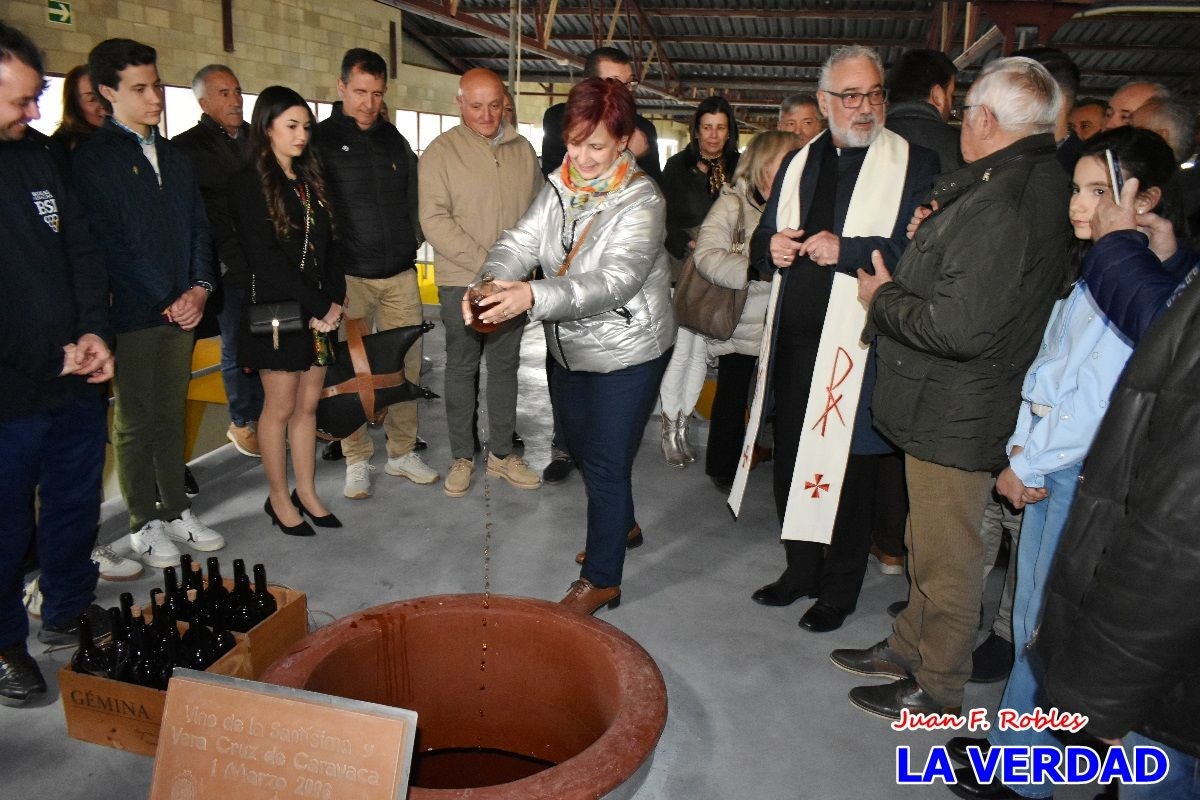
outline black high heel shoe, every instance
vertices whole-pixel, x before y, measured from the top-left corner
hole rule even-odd
[[[294,506],[300,511],[302,515],[306,515],[311,519],[312,523],[318,527],[327,528],[340,528],[344,526],[339,519],[332,513],[322,516],[314,516],[308,509],[304,507],[298,496],[298,492],[294,489],[291,494],[291,500]]]
[[[304,521],[302,516],[301,522],[293,526],[286,526],[282,524],[273,509],[269,495],[264,504],[264,510],[275,526],[279,527],[282,533],[292,536],[316,536],[315,532],[308,523]]]

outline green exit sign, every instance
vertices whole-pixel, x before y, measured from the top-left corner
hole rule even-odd
[[[73,25],[73,17],[71,4],[62,0],[47,0],[47,18],[50,23],[66,25]]]

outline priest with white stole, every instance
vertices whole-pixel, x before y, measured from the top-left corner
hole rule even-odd
[[[908,241],[905,228],[917,205],[928,199],[940,165],[935,152],[912,144],[884,128],[887,95],[882,63],[875,50],[854,45],[835,51],[820,69],[818,100],[829,129],[783,160],[761,222],[752,240],[751,261],[763,274],[775,273],[755,402],[730,505],[738,513],[749,466],[749,453],[764,413],[774,407],[774,495],[787,557],[787,568],[776,581],[757,590],[752,598],[763,605],[785,606],[804,596],[818,599],[800,620],[800,626],[815,633],[835,630],[854,611],[867,564],[879,463],[893,449],[872,428],[870,401],[875,372],[873,349],[860,341],[866,314],[857,299],[856,269],[870,268],[872,253],[878,250],[890,269],[898,263]]]

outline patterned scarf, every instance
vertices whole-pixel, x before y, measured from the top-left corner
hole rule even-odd
[[[699,156],[699,160],[708,166],[708,175],[709,183],[708,190],[711,196],[716,197],[719,193],[722,186],[726,180],[723,154],[713,158],[708,158],[702,155]]]
[[[570,215],[576,218],[591,208],[609,193],[615,191],[624,185],[636,165],[636,160],[630,151],[625,149],[606,172],[594,179],[586,179],[581,176],[568,155],[562,166],[560,176],[566,189],[571,193],[570,204]]]

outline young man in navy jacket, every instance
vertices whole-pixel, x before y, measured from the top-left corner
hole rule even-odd
[[[189,160],[156,132],[164,104],[154,48],[128,39],[108,39],[90,52],[87,64],[95,87],[111,115],[93,137],[75,151],[72,171],[74,183],[104,257],[112,300],[111,319],[122,367],[116,376],[113,439],[121,490],[129,509],[130,545],[144,563],[161,569],[179,560],[178,542],[203,551],[220,549],[225,540],[193,515],[184,488],[184,416],[195,328],[216,280],[208,222],[202,197]]]

